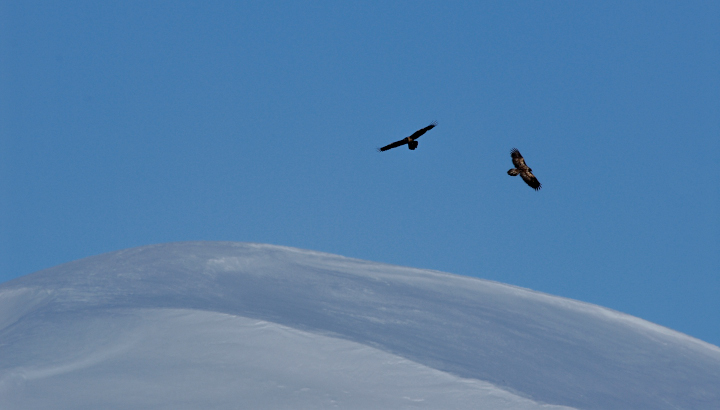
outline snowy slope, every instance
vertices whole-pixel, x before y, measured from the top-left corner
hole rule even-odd
[[[493,282],[437,272],[380,264],[316,252],[266,245],[240,243],[195,242],[155,245],[91,257],[32,274],[0,285],[0,409],[34,409],[131,408],[135,409],[246,408],[291,409],[310,408],[559,409],[561,405],[579,409],[720,409],[720,349],[682,334],[612,310]]]

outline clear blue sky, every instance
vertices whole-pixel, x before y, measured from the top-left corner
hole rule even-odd
[[[195,240],[251,241],[299,247],[371,260],[480,277],[607,306],[720,345],[720,193],[717,176],[720,152],[720,2],[552,2],[338,1],[288,2],[4,1],[0,5],[0,281],[103,252],[155,243]],[[518,147],[544,186],[539,193],[507,174],[510,148]],[[415,152],[402,148],[379,154],[376,148],[406,136],[434,120],[440,124],[421,138]]]

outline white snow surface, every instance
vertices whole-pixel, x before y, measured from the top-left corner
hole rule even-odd
[[[480,279],[359,260],[324,253],[270,245],[226,242],[188,242],[147,246],[95,256],[34,273],[0,285],[0,409],[380,409],[720,409],[720,348],[649,322],[602,307]]]

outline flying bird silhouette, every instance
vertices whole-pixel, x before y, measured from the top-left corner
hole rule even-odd
[[[512,176],[516,176],[519,174],[526,183],[531,187],[536,190],[540,189],[542,185],[532,173],[532,169],[526,165],[525,160],[517,149],[513,148],[511,152],[512,161],[515,167],[507,171],[508,175]]]
[[[416,131],[410,136],[400,140],[387,145],[381,148],[377,148],[379,152],[386,151],[393,148],[408,144],[408,149],[412,150],[416,149],[419,143],[415,140],[431,129],[437,125],[436,120],[426,127]]]

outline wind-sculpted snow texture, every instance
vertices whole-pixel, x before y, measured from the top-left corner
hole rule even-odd
[[[149,246],[95,256],[22,277],[0,286],[0,409],[68,408],[129,408],[158,409],[213,408],[293,409],[310,408],[561,409],[712,409],[720,407],[720,349],[677,332],[605,308],[498,283],[439,272],[407,268],[270,245],[220,242],[192,242]]]

